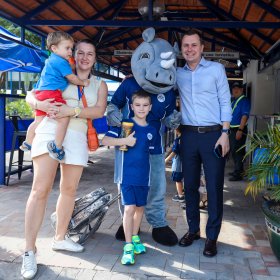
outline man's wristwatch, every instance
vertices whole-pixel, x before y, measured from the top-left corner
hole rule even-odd
[[[230,133],[230,129],[224,129],[224,127],[221,131],[223,132],[221,133],[226,133],[228,136]]]
[[[75,107],[74,110],[75,113],[73,117],[78,118],[78,117],[81,112],[81,108],[77,107]]]
[[[243,133],[243,129],[239,128],[238,127],[238,131],[242,131]]]

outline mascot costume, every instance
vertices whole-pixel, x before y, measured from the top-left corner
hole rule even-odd
[[[152,27],[144,31],[142,35],[144,42],[139,45],[132,55],[131,65],[133,76],[124,80],[114,94],[107,110],[107,121],[109,126],[121,126],[121,120],[133,117],[133,112],[130,108],[132,94],[141,88],[150,93],[152,102],[152,108],[147,118],[147,122],[156,128],[159,136],[157,146],[158,154],[150,156],[151,170],[151,184],[149,192],[147,204],[145,208],[145,215],[148,222],[153,227],[152,236],[155,241],[163,245],[170,246],[177,244],[178,239],[175,233],[168,225],[166,218],[166,206],[165,202],[166,186],[164,152],[164,148],[162,139],[162,124],[174,129],[179,126],[181,119],[181,114],[175,110],[176,106],[176,97],[173,88],[176,82],[176,54],[178,50],[174,48],[166,41],[159,38],[155,38],[155,31]],[[125,240],[123,229],[121,225],[116,234],[117,240]]]

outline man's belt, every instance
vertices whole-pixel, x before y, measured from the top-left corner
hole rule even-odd
[[[205,126],[194,126],[186,125],[182,125],[183,130],[187,131],[191,131],[200,133],[204,133],[209,132],[218,131],[222,129],[222,126],[221,125]]]

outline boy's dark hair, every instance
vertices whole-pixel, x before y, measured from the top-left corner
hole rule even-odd
[[[149,93],[142,89],[139,90],[134,93],[133,92],[132,99],[132,103],[134,102],[135,98],[144,98],[149,99],[149,103],[151,104],[151,98]]]
[[[186,31],[184,33],[183,37],[186,36],[197,35],[199,38],[201,44],[204,44],[202,37],[202,35],[200,31],[196,29],[192,28],[191,28]]]
[[[51,46],[59,44],[62,40],[69,40],[73,42],[74,44],[74,40],[68,33],[61,31],[56,31],[48,34],[47,39],[47,49],[51,51]]]

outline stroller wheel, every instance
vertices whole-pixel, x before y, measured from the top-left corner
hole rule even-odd
[[[85,231],[80,235],[78,240],[77,242],[82,245],[86,242],[86,240],[92,236],[99,228],[107,211],[100,213],[100,216],[93,220],[89,222],[87,226],[86,227]]]

